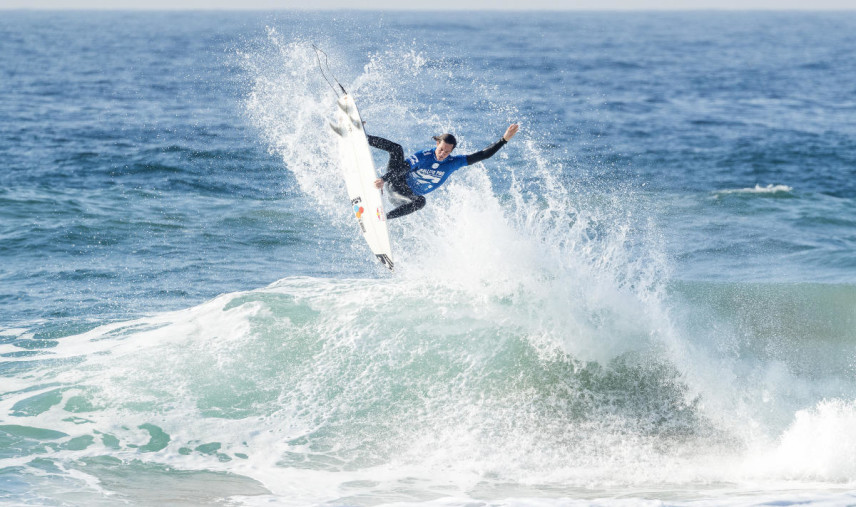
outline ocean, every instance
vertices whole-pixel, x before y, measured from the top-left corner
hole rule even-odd
[[[3,11],[0,18],[0,499],[4,505],[98,506],[291,505],[295,506],[856,505],[856,12],[63,12]],[[452,131],[460,141],[455,153],[472,153],[496,141],[512,121],[521,132],[493,158],[459,171],[415,214],[389,222],[396,270],[390,273],[371,255],[354,222],[337,163],[334,90],[323,79],[312,43],[324,49],[331,72],[356,99],[369,133],[401,142],[407,154],[431,147],[431,136]],[[387,156],[372,153],[381,171]]]

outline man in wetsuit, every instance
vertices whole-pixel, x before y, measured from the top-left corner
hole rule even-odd
[[[398,206],[386,214],[388,219],[396,218],[412,213],[424,207],[426,200],[424,195],[440,187],[453,172],[465,166],[474,164],[491,157],[516,134],[519,129],[518,124],[511,124],[500,140],[484,150],[468,155],[450,155],[457,143],[453,135],[447,133],[433,138],[436,142],[436,148],[432,148],[413,154],[405,160],[401,145],[379,137],[367,135],[369,145],[388,152],[390,156],[386,172],[382,177],[375,180],[375,186],[380,190],[386,182],[390,195],[390,201]]]

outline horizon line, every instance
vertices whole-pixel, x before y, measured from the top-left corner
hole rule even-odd
[[[476,8],[411,8],[337,7],[303,8],[296,7],[284,8],[254,7],[161,7],[103,7],[91,6],[69,7],[16,7],[0,5],[0,11],[43,12],[69,12],[92,11],[117,12],[330,12],[334,11],[345,12],[361,11],[368,12],[516,12],[663,12],[827,12],[856,12],[856,6],[850,7],[747,7],[743,8],[731,7],[694,7],[690,8],[658,7],[568,8],[519,8],[514,6],[508,7]]]

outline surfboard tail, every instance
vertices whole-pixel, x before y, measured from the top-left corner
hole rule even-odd
[[[349,115],[350,117],[352,108],[351,108],[349,103],[346,102],[345,97],[341,97],[337,102],[338,107],[344,112],[348,115]]]
[[[355,110],[351,103],[346,101],[343,96],[337,103],[338,107],[342,110],[355,127],[359,129],[362,128],[362,122],[358,114]]]

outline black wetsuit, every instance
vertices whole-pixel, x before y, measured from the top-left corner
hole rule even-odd
[[[400,217],[416,211],[425,206],[426,200],[423,195],[419,195],[408,185],[408,177],[414,178],[418,168],[413,166],[404,157],[403,148],[398,144],[383,138],[367,135],[369,146],[371,146],[388,152],[390,156],[386,172],[381,178],[387,183],[393,197],[404,203],[387,213],[387,219]],[[507,141],[502,139],[484,150],[464,156],[447,157],[445,161],[452,162],[452,167],[448,172],[449,174],[460,167],[477,163],[494,155]],[[433,158],[433,148],[410,156],[412,163],[418,165],[428,158],[434,160],[433,168],[437,169],[443,162],[437,162]],[[437,183],[421,193],[429,192],[440,186],[449,175],[445,173]]]

